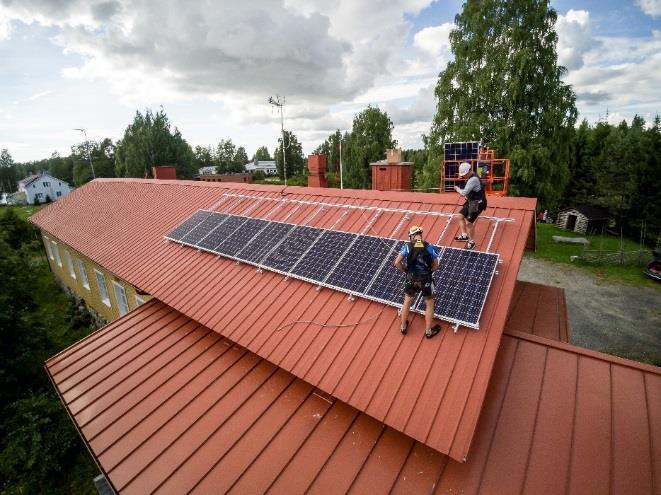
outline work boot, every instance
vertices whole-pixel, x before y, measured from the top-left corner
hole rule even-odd
[[[406,321],[403,325],[400,326],[400,330],[403,335],[406,335],[408,330],[409,322],[410,321]]]
[[[455,239],[455,241],[469,241],[469,237],[467,235],[463,234],[459,235],[461,236],[457,236],[453,239]]]
[[[466,245],[466,249],[469,250],[473,250],[475,246],[475,241],[473,240],[469,240]]]

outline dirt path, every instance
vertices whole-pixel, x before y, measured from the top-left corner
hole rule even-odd
[[[639,361],[661,366],[661,283],[659,288],[639,287],[604,281],[590,273],[570,265],[555,263],[526,256],[523,260],[518,276],[520,280],[565,288],[566,298],[571,329],[571,339],[573,344]]]

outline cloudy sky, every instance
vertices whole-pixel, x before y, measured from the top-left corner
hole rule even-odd
[[[354,115],[371,103],[388,112],[395,125],[395,137],[403,147],[421,147],[420,134],[428,132],[434,109],[433,88],[439,72],[451,58],[448,36],[463,2],[456,0],[253,0],[246,2],[191,0],[0,0],[0,148],[7,148],[17,162],[45,158],[55,150],[64,155],[84,137],[73,128],[86,128],[90,139],[120,139],[136,110],[163,108],[191,145],[208,145],[229,138],[252,154],[262,144],[272,152],[279,133],[279,116],[267,102],[270,95],[286,95],[285,126],[297,134],[307,154],[335,129],[349,129]],[[639,113],[648,121],[661,111],[661,0],[554,0],[551,5],[558,11],[559,61],[569,69],[565,80],[575,88],[581,118],[618,122]]]

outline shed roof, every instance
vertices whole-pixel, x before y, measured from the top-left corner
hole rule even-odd
[[[502,261],[483,310],[480,330],[445,331],[432,340],[423,339],[423,318],[415,317],[407,337],[401,337],[396,309],[362,299],[352,302],[335,290],[316,291],[314,285],[266,272],[258,273],[253,267],[162,240],[164,235],[196,210],[216,206],[226,192],[245,193],[263,197],[311,200],[332,203],[457,213],[461,207],[457,194],[432,194],[307,188],[130,179],[103,179],[92,182],[31,217],[35,224],[123,279],[149,293],[180,312],[349,405],[457,460],[464,460],[470,446],[505,323],[519,266],[534,215],[536,200],[527,198],[490,198],[486,215],[513,218],[514,222],[501,224],[493,236],[492,250],[500,254]],[[446,230],[446,219],[413,213],[408,221],[423,226],[430,241],[446,244],[458,233],[455,221]],[[389,237],[404,214],[389,213],[381,215],[370,232]],[[342,230],[357,232],[363,229],[373,214],[353,209],[340,226]],[[494,231],[491,222],[479,220],[476,224],[477,249],[485,247]],[[361,323],[355,327],[331,329],[303,322],[282,330],[282,326],[297,320],[327,324]],[[315,218],[314,226],[329,227],[338,217],[329,211]],[[312,210],[311,206],[300,207],[289,221],[300,224]],[[264,216],[274,208],[266,201],[251,212],[251,216]],[[281,219],[296,207],[293,203],[272,217]],[[245,211],[245,204],[231,211],[235,213]]]
[[[66,407],[96,461],[119,493],[349,493],[451,493],[474,494],[533,493],[658,493],[661,476],[661,369],[509,330],[503,337],[468,463],[458,463],[310,385],[158,301],[153,300],[48,360],[46,368]]]

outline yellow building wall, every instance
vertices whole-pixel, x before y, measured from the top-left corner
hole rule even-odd
[[[42,232],[42,239],[45,246],[50,245],[50,252],[46,246],[46,252],[50,267],[55,276],[86,302],[87,305],[103,317],[106,321],[110,322],[120,317],[120,307],[114,290],[113,281],[121,285],[126,295],[129,311],[135,309],[138,305],[136,296],[146,302],[151,299],[151,295],[140,295],[133,286],[62,242],[50,235]],[[110,305],[103,302],[95,270],[103,274]],[[83,263],[89,282],[89,288],[84,286],[79,262]],[[71,258],[75,277],[71,275],[67,260],[67,250]],[[57,262],[56,250],[62,265]]]

